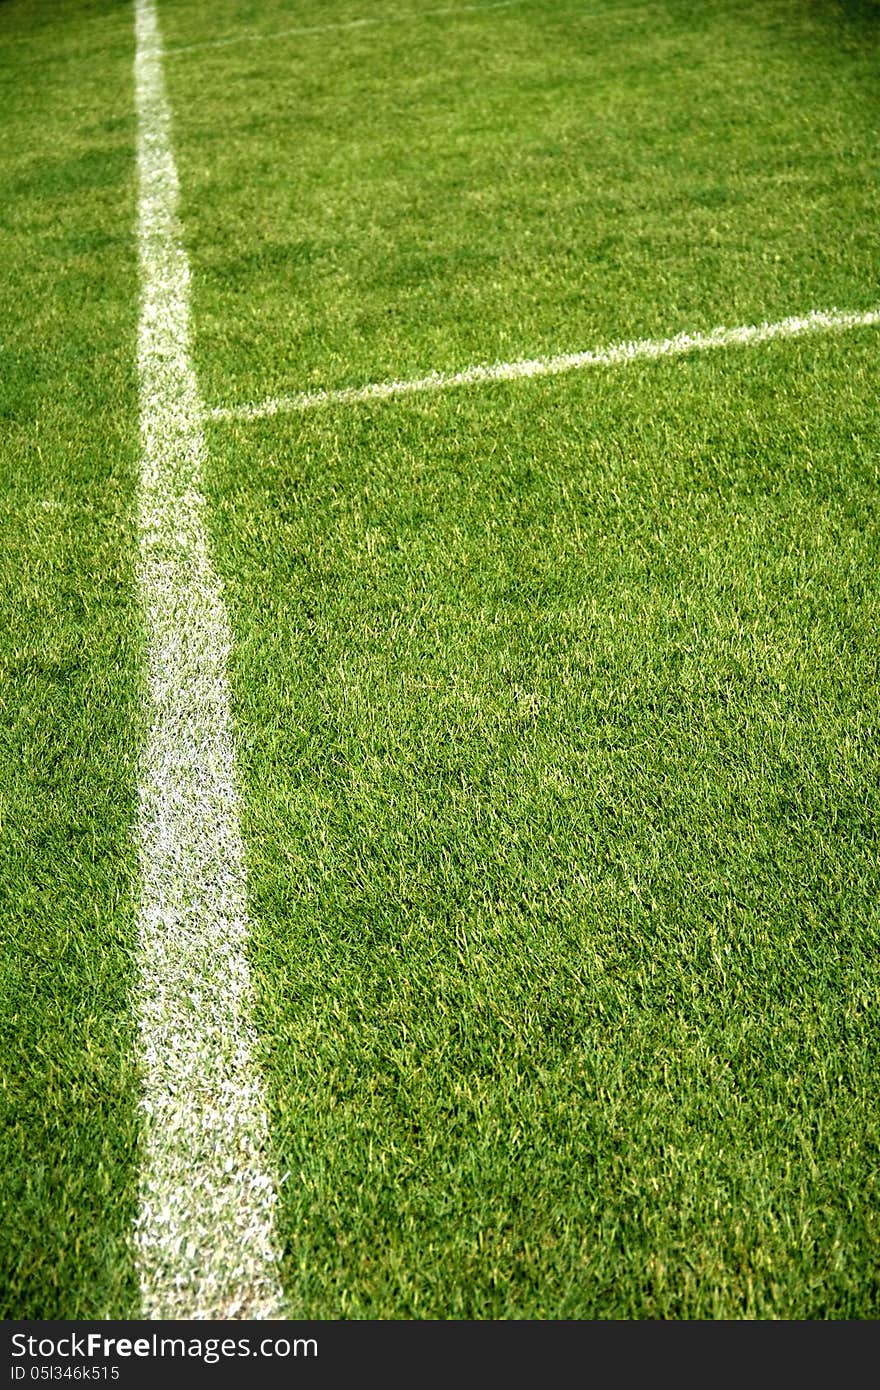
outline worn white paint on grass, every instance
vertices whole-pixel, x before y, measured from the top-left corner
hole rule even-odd
[[[148,641],[150,726],[142,760],[140,796],[139,1016],[144,1084],[144,1130],[140,1206],[134,1233],[145,1317],[165,1319],[271,1318],[283,1316],[273,1239],[275,1193],[267,1161],[267,1126],[261,1088],[253,1063],[243,849],[239,832],[226,663],[230,640],[219,584],[211,565],[202,516],[203,411],[189,357],[189,270],[177,223],[178,190],[161,65],[162,56],[154,0],[135,0],[140,252],[143,300],[138,349],[142,439],[139,578]]]
[[[250,403],[213,406],[208,413],[218,420],[253,420],[281,413],[300,412],[323,406],[356,404],[425,392],[504,381],[555,375],[582,369],[614,367],[635,361],[670,358],[697,351],[740,346],[751,346],[776,340],[880,324],[880,308],[851,313],[832,309],[784,319],[778,322],[729,328],[719,327],[705,333],[681,334],[662,340],[646,339],[616,343],[587,351],[471,366],[455,373],[433,372],[420,378],[374,383],[359,387],[304,392]]]
[[[271,32],[244,32],[173,46],[167,50],[169,56],[214,47],[223,47],[245,43],[263,42],[286,38],[360,29],[370,27],[386,27],[408,25],[427,18],[455,16],[459,14],[474,14],[515,7],[522,0],[488,0],[483,4],[465,4],[454,7],[422,9],[408,16],[373,16],[313,25],[289,27]]]
[[[409,15],[372,16],[320,24],[291,27],[268,32],[245,31],[173,46],[166,50],[167,57],[208,48],[233,46],[244,43],[257,43],[280,39],[378,27],[400,27],[417,23],[425,19],[477,15],[512,8],[521,4],[524,0],[487,0],[481,4],[463,4],[453,7],[421,9]],[[606,7],[598,10],[578,10],[572,14],[572,21],[578,24],[595,20],[612,23],[622,18],[628,24],[635,13],[649,13],[657,7],[648,2],[610,8]]]

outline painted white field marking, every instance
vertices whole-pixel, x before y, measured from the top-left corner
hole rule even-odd
[[[880,309],[851,313],[834,309],[785,318],[779,322],[730,328],[719,327],[705,333],[682,334],[663,340],[647,339],[616,343],[587,351],[471,366],[455,373],[433,372],[421,378],[374,383],[359,387],[299,393],[250,403],[213,406],[207,412],[217,420],[253,420],[281,413],[300,412],[323,406],[356,404],[418,393],[510,380],[556,375],[576,370],[613,367],[636,361],[676,357],[690,352],[738,346],[751,346],[775,340],[851,329],[880,324]]]
[[[139,1212],[134,1233],[144,1316],[159,1319],[279,1318],[283,1315],[273,1236],[274,1187],[268,1171],[265,1105],[253,1061],[243,850],[238,823],[233,744],[226,671],[230,639],[220,586],[211,564],[202,516],[203,409],[189,357],[189,270],[177,218],[178,186],[162,72],[162,53],[154,0],[135,0],[139,197],[138,235],[143,298],[138,347],[142,442],[138,574],[148,642],[150,727],[142,758],[139,793],[140,869],[138,1009],[144,1080],[144,1134]]]
[[[367,27],[396,27],[412,25],[426,18],[487,13],[520,5],[524,0],[488,0],[482,4],[465,4],[454,7],[423,9],[414,14],[383,17],[367,17],[308,26],[290,27],[270,32],[248,31],[173,46],[165,50],[167,57],[208,48],[260,42],[290,37],[360,29]],[[629,23],[633,14],[657,11],[658,5],[648,0],[639,3],[595,10],[572,10],[571,20],[578,24],[593,20],[612,22],[621,17]]]
[[[246,32],[174,46],[166,50],[168,56],[214,47],[220,47],[249,42],[261,42],[289,37],[359,29],[367,27],[384,27],[408,25],[426,18],[485,12],[508,8],[520,4],[523,0],[489,0],[483,4],[468,4],[451,7],[421,10],[409,16],[367,17],[346,21],[330,22],[317,25],[291,27],[266,33],[260,32]]]

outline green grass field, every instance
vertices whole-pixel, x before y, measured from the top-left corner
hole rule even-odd
[[[133,586],[132,492],[137,459],[137,385],[133,349],[138,307],[134,243],[130,17],[119,7],[5,1],[0,7],[0,198],[5,271],[0,281],[0,740],[0,1227],[0,1313],[5,1319],[124,1315],[136,1306],[136,1288],[127,1240],[134,1209],[137,1082],[128,996],[134,939],[135,854],[132,832],[139,723],[138,674],[140,640]],[[103,36],[112,28],[117,46],[105,53]]]
[[[880,913],[880,598],[878,328],[681,355],[675,359],[236,420],[208,422],[207,518],[234,636],[230,665],[252,925],[250,961],[279,1195],[281,1274],[290,1316],[314,1319],[872,1319],[880,1316]],[[880,304],[877,155],[880,130],[880,5],[874,0],[526,0],[502,6],[406,0],[159,0],[184,237],[191,263],[194,367],[208,406],[462,370],[470,365]],[[0,1313],[5,1318],[137,1317],[138,1053],[133,1011],[138,884],[135,830],[144,643],[135,580],[138,449],[136,192],[131,6],[107,0],[0,0],[0,216],[8,248],[0,293],[2,854]]]

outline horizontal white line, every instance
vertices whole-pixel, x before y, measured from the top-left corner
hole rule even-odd
[[[717,328],[705,333],[681,334],[662,340],[645,339],[616,343],[599,348],[573,353],[476,365],[454,373],[434,372],[420,378],[374,383],[359,387],[299,393],[236,405],[220,405],[209,408],[207,414],[218,420],[252,420],[283,413],[301,412],[324,406],[355,404],[456,387],[561,374],[579,369],[611,367],[635,361],[676,357],[694,351],[759,344],[774,340],[870,326],[880,324],[880,307],[860,312],[845,312],[835,309],[814,311],[802,316],[793,316],[774,323]]]
[[[291,27],[271,32],[246,32],[174,46],[165,50],[167,56],[208,48],[228,46],[246,42],[260,42],[296,36],[361,29],[367,27],[409,24],[426,18],[457,15],[461,13],[479,13],[514,7],[522,0],[488,0],[485,4],[468,4],[451,7],[423,10],[408,16],[371,17],[306,26]]]

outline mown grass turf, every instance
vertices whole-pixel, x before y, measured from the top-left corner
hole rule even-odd
[[[214,430],[216,544],[238,638],[232,667],[239,718],[261,1010],[279,1165],[287,1173],[282,1224],[290,1305],[305,1316],[515,1318],[873,1317],[877,1315],[877,855],[878,767],[876,335],[768,348]]]
[[[279,1227],[290,1312],[311,1318],[877,1317],[877,1149],[877,335],[867,332],[210,430],[212,533],[230,604],[261,1037],[283,1200]],[[193,283],[198,372],[210,400],[464,367],[470,362],[876,302],[876,6],[867,0],[582,6],[547,0],[443,16],[412,4],[161,3]],[[127,1236],[135,1209],[135,1044],[129,1010],[137,721],[130,495],[137,429],[130,7],[7,0],[0,7],[4,220],[11,248],[4,302],[4,716],[2,1310],[12,1317],[126,1316],[138,1311]],[[246,34],[359,19],[375,24],[262,42]]]
[[[233,676],[241,739],[261,1021],[279,1166],[286,1174],[281,1227],[290,1308],[306,1317],[876,1317],[877,663],[875,334],[863,334],[212,430],[214,535],[236,629]],[[215,6],[209,28],[194,5],[163,9],[195,298],[198,367],[209,399],[229,400],[463,367],[469,362],[877,302],[874,6],[788,3],[584,7],[528,0],[501,11],[432,17],[412,6],[371,7],[371,26],[260,41],[253,34],[357,18],[355,5]]]
[[[127,1240],[133,1209],[135,1123],[132,1037],[127,998],[132,942],[134,761],[133,682],[137,629],[132,606],[131,482],[137,423],[133,362],[137,288],[131,232],[133,214],[130,56],[97,60],[87,40],[131,27],[126,9],[107,3],[8,0],[0,6],[0,213],[4,244],[4,272],[0,292],[0,416],[2,420],[2,540],[0,544],[0,1039],[0,1317],[37,1319],[131,1315],[135,1293]]]
[[[162,10],[188,241],[195,273],[199,369],[207,398],[225,400],[459,368],[476,361],[587,348],[606,341],[778,318],[817,307],[867,307],[876,297],[877,154],[880,93],[876,60],[876,7],[781,0],[580,4],[565,0],[526,0],[502,9],[463,7],[457,16],[405,1],[242,5],[226,1],[206,12],[198,3],[167,4]],[[369,26],[327,30],[361,15]],[[218,47],[185,47],[217,36]]]

